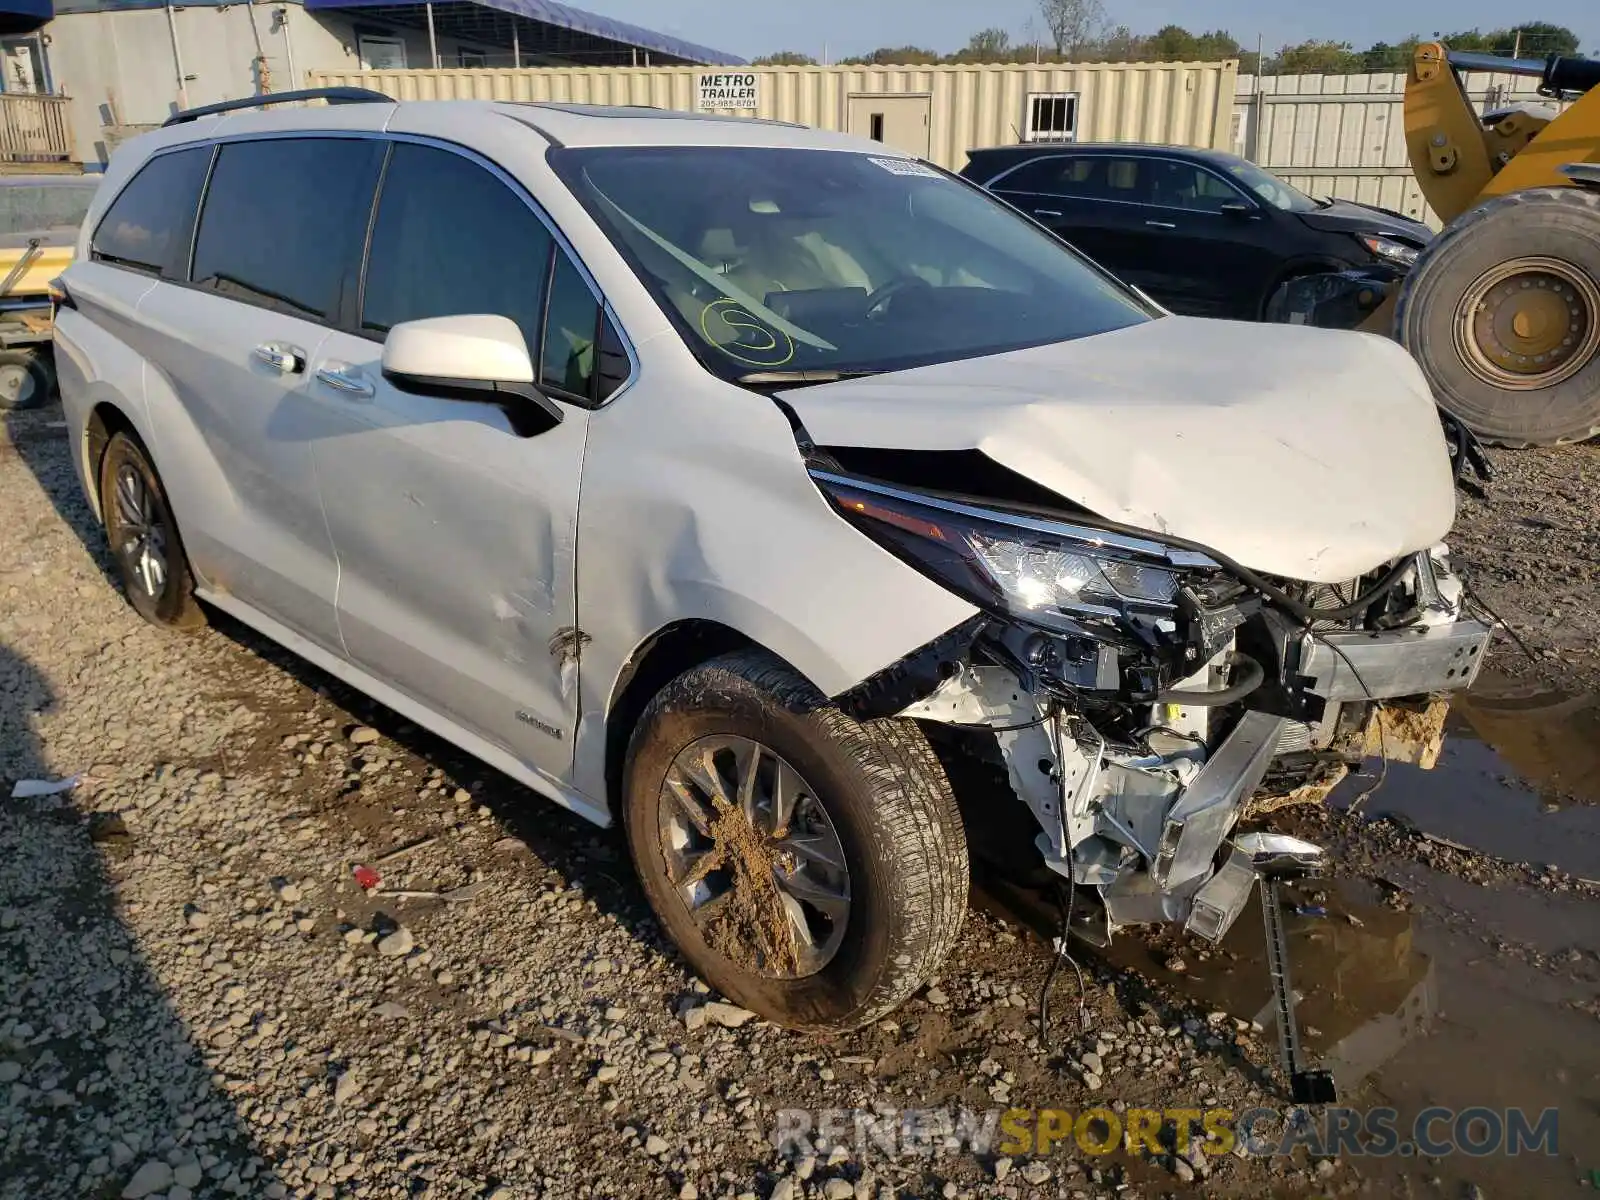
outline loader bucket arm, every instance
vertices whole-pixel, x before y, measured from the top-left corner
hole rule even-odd
[[[1600,161],[1600,62],[1554,56],[1548,60],[1507,59],[1488,55],[1447,51],[1441,43],[1423,43],[1416,48],[1405,94],[1405,121],[1408,156],[1423,195],[1445,225],[1486,198],[1537,187],[1564,186],[1573,183],[1560,169],[1569,163]],[[1576,99],[1566,111],[1549,119],[1522,113],[1512,113],[1488,125],[1475,110],[1461,79],[1461,70],[1481,70],[1537,78],[1539,92],[1552,98]]]
[[[1408,158],[1423,195],[1440,220],[1447,224],[1470,207],[1493,178],[1495,165],[1482,123],[1442,43],[1424,43],[1416,47],[1403,100]]]

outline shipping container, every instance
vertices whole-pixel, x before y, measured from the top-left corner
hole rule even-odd
[[[956,171],[964,166],[968,149],[1035,141],[1127,141],[1227,148],[1230,143],[1237,62],[1212,63],[881,66],[705,68],[699,67],[363,70],[310,72],[310,86],[357,86],[375,89],[402,100],[461,98],[645,106],[671,110],[720,112],[794,122],[871,138]]]

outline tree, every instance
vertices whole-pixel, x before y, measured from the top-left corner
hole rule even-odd
[[[1147,47],[1148,39],[1133,33],[1127,25],[1118,25],[1098,39],[1093,48],[1093,58],[1106,62],[1128,62],[1143,61],[1148,58]]]
[[[912,46],[878,48],[867,55],[841,59],[843,65],[933,65],[941,62],[941,56],[934,51]]]
[[[1239,42],[1229,33],[1223,30],[1216,30],[1200,34],[1195,39],[1196,61],[1212,61],[1242,57],[1243,49]]]
[[[782,51],[777,53],[757,58],[752,61],[752,65],[763,66],[808,66],[817,65],[817,61],[810,56],[803,53],[791,51]]]
[[[1475,29],[1440,35],[1438,39],[1452,49],[1507,56],[1519,54],[1524,57],[1541,58],[1550,54],[1573,55],[1579,52],[1580,42],[1577,34],[1569,28],[1551,23],[1534,21],[1503,29],[1485,32]]]
[[[1169,24],[1156,31],[1147,41],[1146,48],[1150,57],[1157,61],[1194,61],[1200,58],[1198,39],[1185,28]]]
[[[1380,42],[1375,44],[1360,54],[1361,63],[1360,70],[1372,73],[1406,72],[1410,69],[1418,39],[1413,36],[1396,45]]]
[[[1040,14],[1058,53],[1076,57],[1091,43],[1100,37],[1105,27],[1105,11],[1101,0],[1039,0]]]
[[[976,62],[1003,62],[1012,58],[1011,35],[1003,28],[986,28],[972,35],[966,47],[952,56],[953,61]]]
[[[1578,35],[1569,28],[1551,23],[1535,21],[1515,26],[1508,32],[1515,44],[1517,34],[1521,35],[1521,52],[1524,56],[1542,57],[1552,54],[1568,56],[1580,54],[1580,41]]]
[[[1274,74],[1346,74],[1361,70],[1362,60],[1349,43],[1311,40],[1294,46],[1282,47],[1267,68]]]

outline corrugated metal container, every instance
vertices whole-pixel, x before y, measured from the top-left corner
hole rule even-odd
[[[1135,141],[1226,147],[1231,128],[1236,62],[1180,64],[948,65],[921,67],[753,67],[735,73],[753,77],[754,105],[746,114],[870,136],[876,131],[886,143],[924,156],[951,170],[964,166],[968,149],[1034,140]],[[311,86],[371,87],[403,100],[464,98],[639,105],[686,111],[714,108],[702,97],[701,76],[728,72],[726,68],[559,68],[309,72]]]
[[[1305,191],[1382,206],[1439,226],[1411,171],[1405,141],[1404,108],[1405,73],[1239,77],[1229,147]],[[1533,79],[1503,74],[1470,73],[1465,80],[1470,97],[1481,112],[1518,102],[1550,103],[1537,95]]]

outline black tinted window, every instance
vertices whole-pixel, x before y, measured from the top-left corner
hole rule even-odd
[[[368,262],[361,326],[381,334],[399,322],[435,316],[491,313],[509,317],[520,326],[531,355],[539,353],[541,305],[553,239],[544,225],[521,198],[487,170],[455,153],[407,143],[395,144],[384,181]]]
[[[296,138],[235,143],[222,146],[201,216],[192,279],[223,293],[312,320],[336,321],[347,291],[354,287],[383,145],[368,139]]]
[[[93,258],[146,271],[182,274],[185,266],[197,208],[211,154],[210,145],[159,155],[144,165],[114,200],[97,229],[92,242]]]
[[[565,252],[557,254],[551,287],[541,364],[541,379],[546,384],[585,398],[592,395],[591,386],[596,369],[596,339],[600,305]]]
[[[1219,212],[1224,205],[1246,203],[1245,197],[1234,187],[1209,171],[1191,163],[1164,161],[1149,164],[1153,178],[1153,192],[1157,203],[1167,206],[1214,213]]]
[[[1100,173],[1090,182],[1088,194],[1094,197],[1129,203],[1149,204],[1158,202],[1156,186],[1157,173],[1167,166],[1154,160],[1129,158],[1105,158],[1099,163]]]
[[[1073,161],[1057,157],[1048,157],[1027,162],[994,184],[997,191],[1015,191],[1051,194],[1061,191],[1062,180],[1070,171]]]

